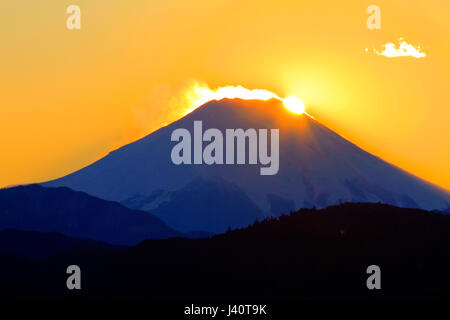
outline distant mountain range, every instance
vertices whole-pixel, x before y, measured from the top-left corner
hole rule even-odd
[[[287,111],[280,101],[273,99],[268,101],[229,99],[207,103],[181,119],[137,141],[112,152],[102,159],[70,175],[42,184],[46,186],[65,186],[103,199],[120,202],[130,208],[150,212],[175,229],[182,231],[203,230],[211,232],[223,232],[229,227],[243,227],[256,220],[302,208],[322,208],[342,202],[380,202],[403,207],[444,210],[450,207],[450,192],[422,180],[364,151],[307,115],[295,115]],[[278,175],[260,176],[259,165],[174,165],[171,160],[171,149],[176,143],[171,141],[171,133],[178,128],[187,128],[192,134],[194,120],[202,121],[204,129],[216,128],[224,132],[229,128],[280,129],[280,163]]]
[[[66,187],[48,188],[38,185],[29,185],[4,189],[0,189],[0,229],[13,229],[25,231],[58,232],[70,237],[97,240],[119,245],[134,245],[143,240],[154,238],[185,237],[196,237],[207,236],[209,233],[199,232],[188,234],[176,231],[168,226],[158,218],[147,212],[129,209],[119,203],[103,200],[89,195],[83,192],[74,191]],[[34,234],[32,238],[48,242],[52,239],[61,243],[49,245],[49,254],[59,245],[65,248],[74,245],[102,246],[100,243],[86,240],[73,240],[57,235]],[[10,232],[0,232],[0,238],[8,235],[12,237],[10,242],[0,245],[0,253],[10,248],[13,252],[21,246],[21,242],[26,242],[31,233],[14,233]],[[11,240],[17,235],[16,241]]]
[[[258,222],[247,228],[232,231],[206,239],[157,239],[145,241],[136,246],[115,251],[105,248],[94,247],[74,248],[45,259],[32,261],[18,257],[7,257],[0,255],[0,297],[11,299],[35,298],[44,299],[136,299],[197,301],[198,299],[212,301],[282,301],[326,299],[450,299],[450,254],[448,247],[450,240],[450,216],[414,209],[400,208],[388,205],[347,203],[320,210],[304,209],[294,213]],[[82,290],[76,292],[67,290],[64,285],[66,267],[75,263],[80,266],[82,273]],[[381,290],[368,290],[366,286],[366,268],[374,264],[381,268]]]

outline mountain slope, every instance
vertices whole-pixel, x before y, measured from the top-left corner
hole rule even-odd
[[[227,229],[228,227],[235,228],[251,224],[257,219],[262,219],[263,215],[261,211],[245,194],[241,189],[223,181],[217,180],[205,180],[198,179],[191,182],[185,187],[170,194],[170,200],[161,202],[156,209],[151,211],[155,216],[159,217],[178,230],[185,232],[192,230],[208,230],[215,233],[219,233]]]
[[[128,209],[118,203],[107,201],[93,197],[82,192],[77,192],[65,187],[53,188],[48,188],[37,185],[29,185],[4,189],[0,190],[0,229],[11,229],[48,232],[58,232],[71,237],[82,238],[104,241],[113,244],[127,245],[136,244],[143,240],[151,238],[165,238],[184,235],[172,229],[158,218],[146,212]]]
[[[287,210],[313,206],[324,207],[344,201],[359,202],[380,202],[400,206],[428,209],[444,209],[450,205],[450,194],[364,151],[306,115],[294,115],[286,110],[280,101],[273,99],[268,101],[229,99],[210,102],[181,119],[137,141],[112,152],[102,159],[85,168],[62,178],[46,183],[47,186],[66,186],[109,200],[120,201],[139,209],[158,212],[162,202],[177,202],[171,195],[199,179],[206,181],[219,178],[239,188],[266,215],[277,215]],[[192,134],[194,120],[202,120],[204,131],[209,128],[217,128],[223,132],[228,128],[280,129],[280,163],[278,175],[262,176],[258,173],[261,165],[174,165],[171,160],[171,149],[176,143],[171,141],[171,133],[177,128],[187,128]],[[209,212],[203,211],[201,220],[196,218],[199,226],[202,219],[208,219]],[[161,215],[166,222],[170,220]],[[247,222],[241,221],[243,227]]]

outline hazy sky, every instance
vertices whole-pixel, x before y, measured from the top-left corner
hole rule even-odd
[[[366,150],[427,180],[450,190],[450,0],[378,0],[374,1],[354,0],[277,1],[251,0],[94,0],[39,0],[2,0],[0,8],[0,186],[40,181],[58,177],[78,169],[102,157],[110,150],[137,139],[180,116],[185,109],[177,98],[193,80],[205,82],[211,87],[234,85],[271,90],[281,96],[295,95],[304,100],[308,112],[323,123]],[[400,36],[413,45],[420,45],[427,56],[421,59],[407,57],[388,58],[374,54],[372,49],[382,49],[381,45],[388,42],[398,43]],[[66,9],[72,3],[81,7],[82,30],[67,30],[66,25]],[[368,30],[366,8],[374,3],[381,8],[381,30]]]

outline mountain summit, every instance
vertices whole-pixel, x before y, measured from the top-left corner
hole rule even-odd
[[[341,202],[379,202],[406,207],[442,210],[450,205],[450,196],[448,192],[418,178],[366,152],[305,114],[295,115],[287,111],[280,100],[274,99],[265,101],[256,100],[224,99],[209,102],[177,121],[152,133],[141,139],[112,152],[100,160],[76,172],[56,180],[44,183],[45,186],[65,186],[108,200],[118,201],[133,209],[146,210],[156,215],[174,228],[182,231],[203,230],[214,232],[224,231],[228,227],[242,227],[269,215],[277,215],[304,207],[324,207]],[[251,164],[213,165],[204,164],[176,165],[171,161],[171,150],[178,143],[171,140],[172,131],[179,128],[187,129],[194,137],[194,121],[202,121],[203,131],[214,127],[224,133],[227,129],[279,129],[279,172],[274,175],[260,175],[260,166]]]

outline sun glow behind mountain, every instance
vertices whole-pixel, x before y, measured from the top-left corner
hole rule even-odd
[[[226,98],[230,99],[259,100],[264,100],[277,99],[282,101],[287,110],[295,114],[301,114],[305,113],[305,106],[302,100],[296,97],[292,96],[283,99],[274,93],[264,89],[248,89],[241,86],[230,86],[220,87],[214,90],[212,90],[206,85],[195,84],[192,88],[188,89],[186,93],[186,97],[189,102],[189,108],[185,111],[184,115],[189,113],[207,102],[215,100],[216,101]]]
[[[356,5],[354,0],[335,1],[329,0],[311,2],[288,0],[282,2],[249,0],[240,2],[238,11],[234,1],[143,1],[139,0],[119,1],[83,1],[82,12],[89,13],[89,20],[82,23],[82,30],[70,32],[64,26],[64,10],[52,0],[34,1],[9,1],[2,23],[4,50],[0,50],[2,64],[0,121],[2,153],[8,157],[2,157],[0,168],[0,186],[37,182],[55,178],[79,169],[115,150],[181,118],[193,106],[185,97],[186,88],[196,79],[209,83],[212,90],[224,85],[242,85],[248,88],[268,89],[284,98],[291,95],[304,100],[308,113],[367,151],[432,182],[450,189],[450,132],[448,128],[450,93],[445,87],[450,81],[450,47],[448,42],[450,1],[430,0],[426,2],[381,0],[376,3],[382,9],[382,29],[375,31],[366,28],[366,5]],[[386,42],[393,43],[398,51],[400,36],[427,55],[419,59],[410,56],[388,57],[375,54],[374,49],[383,53]],[[297,115],[286,110],[293,117],[302,118],[307,114]],[[339,31],[330,36],[330,27]]]

